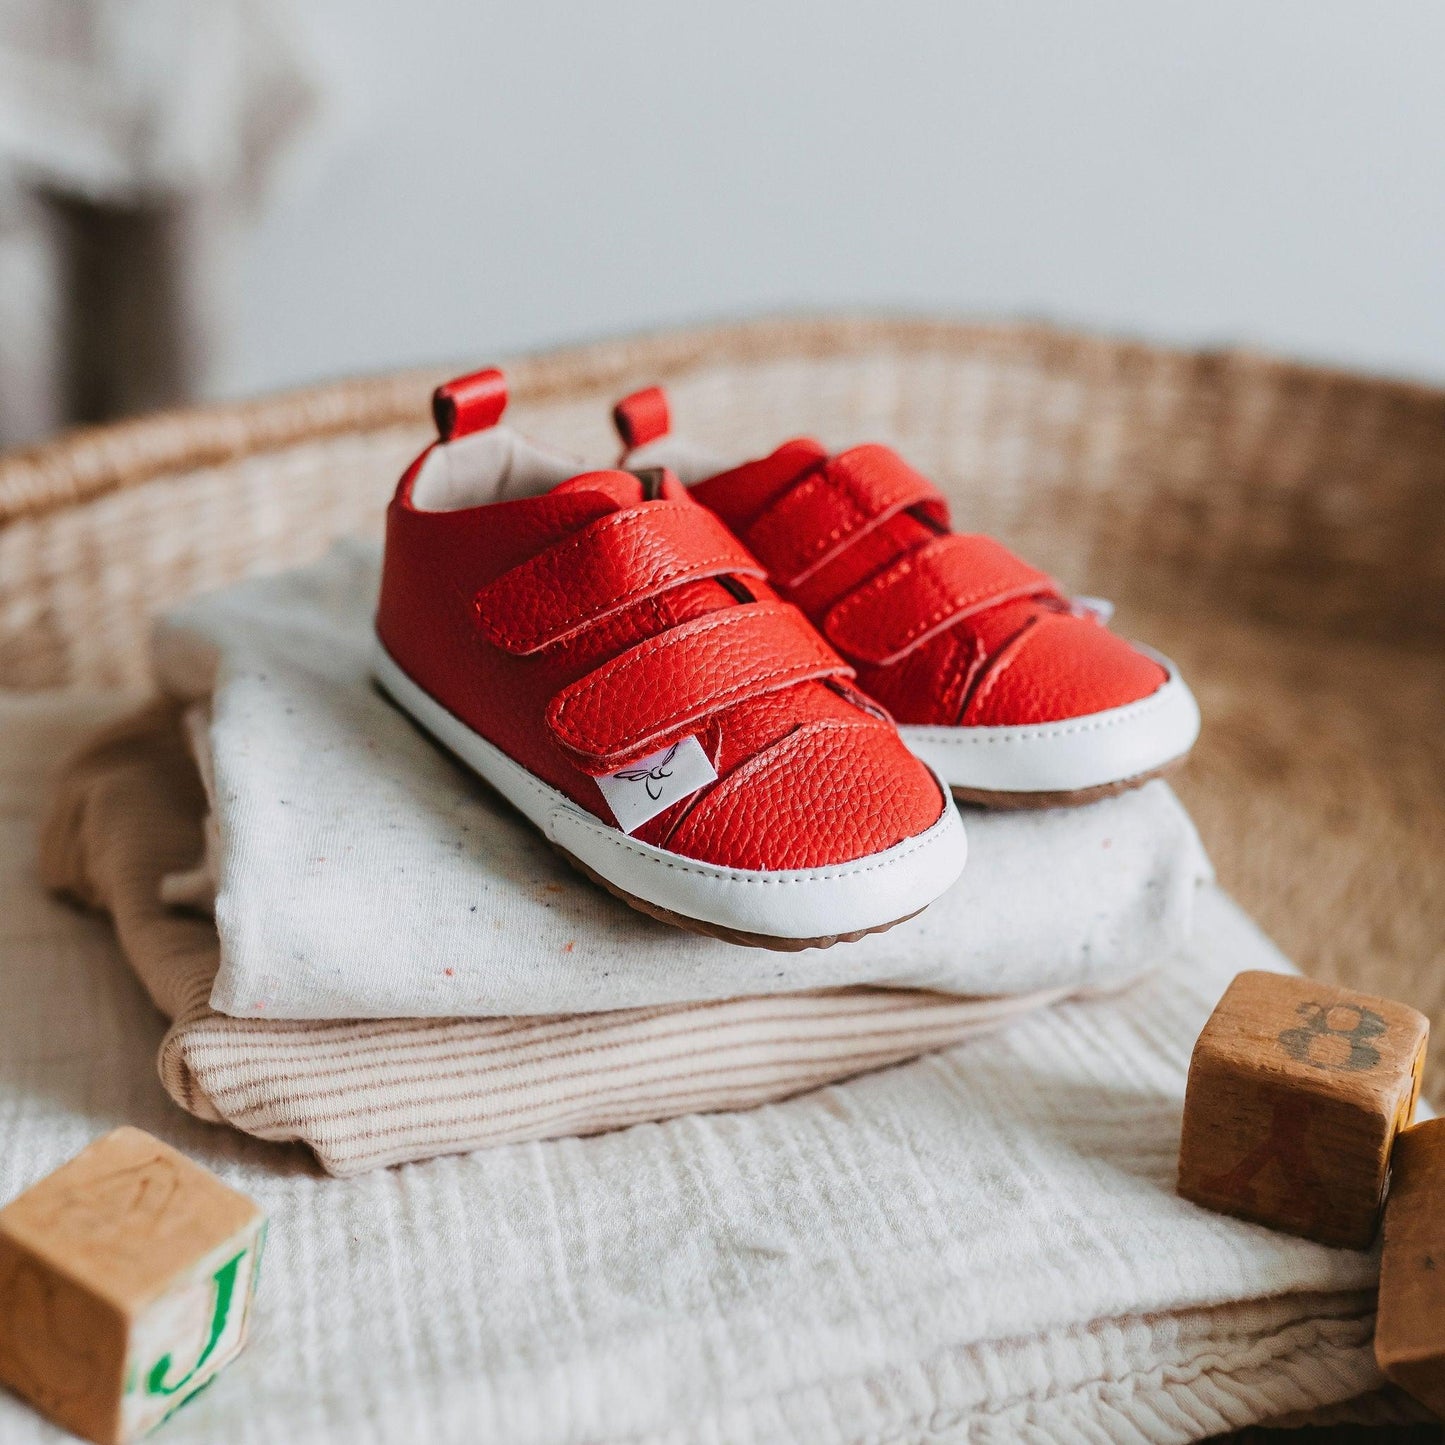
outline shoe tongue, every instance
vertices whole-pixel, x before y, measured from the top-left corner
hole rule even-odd
[[[680,502],[696,506],[688,491],[668,468],[651,468],[632,472],[610,469],[581,474],[553,487],[545,498],[549,514],[545,523],[552,529],[554,540],[579,530],[602,517],[653,501]],[[738,595],[714,578],[709,577],[669,587],[648,603],[646,623],[633,622],[647,634],[720,609],[738,605]]]
[[[608,499],[617,510],[655,500],[686,500],[689,494],[669,469],[653,468],[634,473],[618,469],[607,469],[581,474],[557,485],[549,492],[551,496],[589,494]]]
[[[828,453],[821,443],[811,438],[795,438],[784,443],[767,456],[721,473],[698,484],[693,490],[699,500],[718,511],[736,528],[747,528],[781,492],[827,460]]]
[[[647,499],[642,481],[638,476],[622,470],[606,469],[577,475],[551,489],[552,497],[590,493],[606,499],[614,505],[606,510],[619,510],[639,504]]]
[[[829,456],[826,448],[816,439],[809,437],[801,437],[787,440],[758,465],[773,465],[779,468],[795,468],[796,476]]]

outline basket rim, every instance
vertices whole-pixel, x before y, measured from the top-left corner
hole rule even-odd
[[[514,399],[522,405],[553,401],[601,387],[624,388],[648,380],[675,381],[718,362],[818,357],[883,348],[901,351],[944,350],[968,354],[986,345],[1000,352],[1048,354],[1052,364],[1067,369],[1105,365],[1124,372],[1160,366],[1216,383],[1224,372],[1244,379],[1360,393],[1438,412],[1445,425],[1445,386],[1298,361],[1248,347],[1188,348],[1031,321],[971,320],[936,315],[847,311],[779,314],[686,327],[652,329],[501,358]],[[54,439],[0,456],[0,528],[173,473],[222,464],[346,433],[363,434],[427,422],[430,391],[442,381],[482,362],[412,367],[267,393],[253,398],[196,405],[64,432]]]

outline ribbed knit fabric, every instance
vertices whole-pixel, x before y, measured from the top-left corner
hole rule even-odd
[[[415,1438],[431,1445],[515,1445],[1025,1441],[1178,1442],[1352,1397],[1379,1383],[1370,1351],[1375,1255],[1330,1250],[1205,1212],[1172,1193],[1187,1054],[1204,1018],[1236,968],[1283,966],[1279,955],[1220,893],[1204,889],[1192,947],[1120,998],[1043,1009],[989,1038],[749,1112],[693,1116],[587,1139],[514,1145],[341,1180],[324,1177],[305,1156],[185,1117],[155,1084],[154,1059],[164,1028],[117,954],[108,925],[44,895],[30,858],[57,751],[74,743],[95,713],[65,699],[0,706],[0,1198],[8,1198],[120,1121],[151,1129],[259,1200],[272,1217],[253,1340],[234,1365],[164,1428],[169,1445],[376,1445]],[[0,1437],[9,1445],[42,1445],[56,1434],[15,1398],[0,1393]]]

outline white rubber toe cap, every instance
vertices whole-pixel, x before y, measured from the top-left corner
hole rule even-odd
[[[939,819],[925,832],[873,855],[825,867],[771,871],[735,869],[702,862],[630,838],[562,797],[543,827],[548,837],[592,870],[625,892],[676,913],[734,931],[786,939],[810,939],[878,929],[912,915],[936,900],[961,874],[966,858],[966,840],[961,819],[945,788]]]
[[[1149,651],[1168,672],[1167,681],[1153,694],[1125,706],[1058,722],[1000,727],[900,726],[900,733],[911,749],[953,788],[1017,794],[1071,792],[1109,786],[1155,772],[1188,753],[1199,733],[1200,715],[1197,703],[1172,661]]]
[[[637,840],[606,824],[537,777],[467,725],[415,684],[378,642],[372,670],[383,690],[424,728],[521,811],[550,840],[618,890],[650,905],[727,930],[786,940],[806,940],[879,929],[914,914],[938,898],[960,876],[967,856],[963,822],[941,778],[939,819],[924,832],[880,852],[843,863],[808,869],[770,871],[737,869],[703,862]]]

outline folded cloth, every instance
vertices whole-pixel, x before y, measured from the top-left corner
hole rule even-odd
[[[1370,1351],[1376,1255],[1324,1248],[1200,1210],[1172,1192],[1184,1081],[1192,1039],[1236,968],[1284,966],[1277,953],[1215,888],[1203,889],[1189,949],[1115,1001],[1045,1008],[966,1046],[743,1113],[699,1115],[585,1139],[520,1144],[347,1179],[327,1178],[294,1153],[188,1119],[155,1087],[153,1063],[162,1028],[118,957],[108,927],[45,896],[33,871],[32,842],[54,752],[77,737],[74,699],[0,704],[0,1199],[8,1198],[120,1121],[151,1129],[260,1201],[272,1219],[255,1336],[237,1361],[166,1426],[167,1445],[361,1445],[394,1439],[522,1445],[939,1441],[1182,1442],[1351,1397],[1380,1383]],[[17,1399],[0,1391],[0,1437],[9,1445],[42,1445],[56,1433]]]
[[[127,959],[161,1011],[174,1021],[160,1048],[159,1071],[168,1094],[188,1112],[268,1139],[306,1142],[327,1170],[339,1175],[517,1140],[586,1134],[699,1111],[747,1108],[959,1042],[1063,996],[1062,989],[978,1001],[919,991],[859,988],[625,1010],[603,1014],[487,1019],[325,1022],[235,1018],[215,1013],[207,1003],[219,956],[214,923],[162,906],[160,879],[199,853],[205,798],[173,704],[160,704],[110,726],[74,758],[61,776],[41,843],[42,876],[49,886],[111,913]],[[426,967],[425,945],[413,945],[411,964]]]
[[[243,583],[182,607],[158,628],[155,653],[157,677],[169,692],[192,701],[211,700],[210,763],[219,847],[216,910],[222,953],[210,1004],[224,1014],[278,1018],[418,1017],[587,1012],[859,984],[888,984],[977,996],[1115,985],[1181,945],[1207,861],[1187,815],[1162,783],[1082,809],[1016,814],[969,814],[970,862],[958,884],[917,918],[857,943],[787,955],[719,942],[659,925],[577,878],[545,842],[384,700],[370,683],[371,621],[380,565],[374,547],[347,543],[312,568]],[[428,939],[424,963],[414,945]]]

